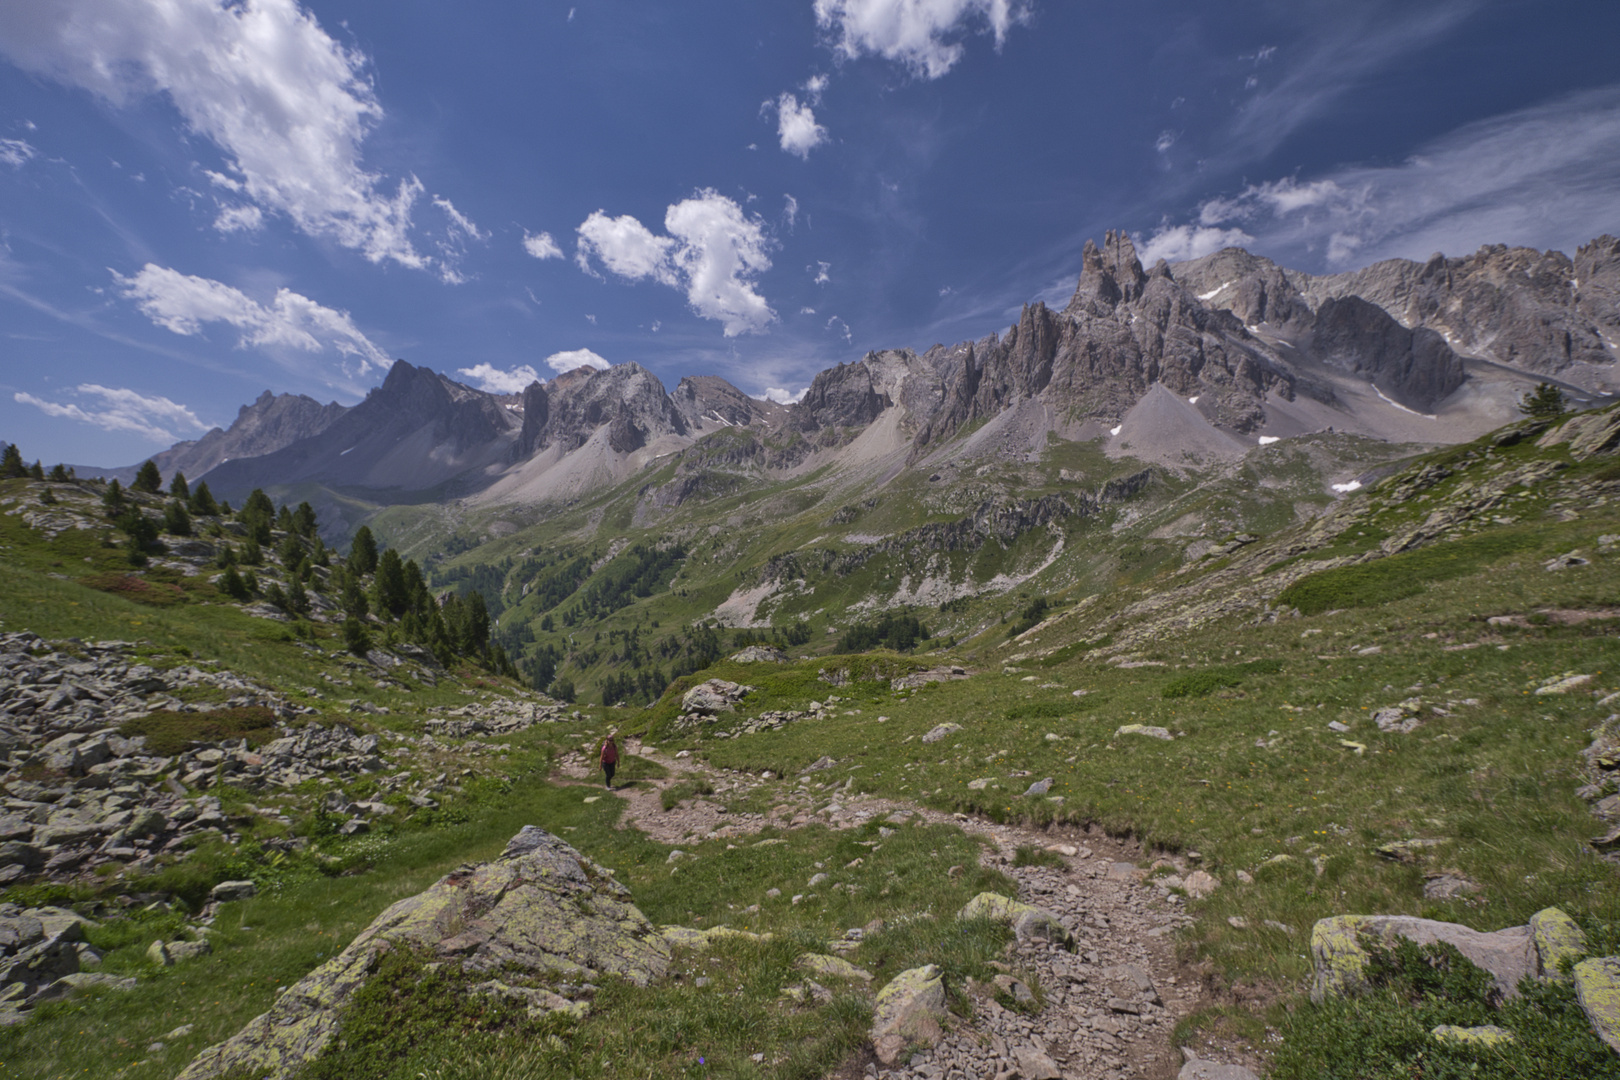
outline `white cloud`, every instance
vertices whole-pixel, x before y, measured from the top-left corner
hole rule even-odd
[[[784,210],[783,215],[790,232],[796,224],[799,208],[799,204],[796,198],[790,194],[784,194]]]
[[[95,384],[80,384],[73,392],[95,400],[88,409],[77,404],[49,402],[24,392],[13,393],[14,402],[35,406],[50,416],[75,420],[109,431],[125,431],[134,433],[155,442],[172,444],[181,437],[174,432],[199,432],[208,430],[209,425],[203,422],[188,408],[162,396],[147,396],[128,389],[107,387]]]
[[[769,269],[771,241],[760,218],[746,214],[736,202],[710,189],[702,189],[689,198],[668,207],[663,223],[670,236],[658,236],[633,217],[608,218],[604,211],[593,212],[579,228],[576,260],[584,271],[592,273],[591,257],[598,258],[610,273],[631,280],[650,279],[685,290],[690,305],[698,315],[721,322],[727,337],[761,330],[777,317],[754,287],[755,278]]]
[[[525,231],[523,242],[523,247],[528,254],[537,259],[543,260],[562,257],[563,253],[549,232],[542,232],[532,235]]]
[[[826,325],[827,329],[831,330],[843,337],[846,343],[852,343],[852,333],[850,328],[846,322],[836,315],[829,318]]]
[[[124,296],[137,302],[139,309],[156,324],[182,336],[200,335],[205,323],[222,322],[241,331],[239,347],[290,348],[313,354],[333,351],[355,362],[348,374],[364,374],[374,365],[387,365],[387,356],[355,326],[348,313],[325,307],[286,288],[279,289],[269,306],[261,305],[241,291],[217,281],[185,274],[149,263],[131,278],[112,273]]]
[[[18,168],[37,155],[37,150],[30,144],[23,140],[4,138],[0,138],[0,162]]]
[[[784,388],[772,387],[766,389],[763,394],[765,399],[784,405],[790,405],[802,400],[810,387],[806,386],[794,393]]]
[[[830,283],[830,262],[818,261],[814,266],[813,283],[820,285]]]
[[[1197,258],[1231,246],[1242,246],[1252,242],[1254,238],[1240,229],[1224,229],[1183,224],[1174,227],[1163,226],[1144,243],[1139,244],[1139,257],[1144,265],[1152,266],[1161,258],[1174,262]]]
[[[804,88],[812,104],[819,104],[820,98],[830,84],[830,78],[824,74],[817,74],[805,82]]]
[[[1208,200],[1197,210],[1198,225],[1167,226],[1154,235],[1143,252],[1208,247],[1208,237],[1224,232],[1243,236],[1238,242],[1301,266],[1313,262],[1333,270],[1393,257],[1423,259],[1436,250],[1459,256],[1493,242],[1570,252],[1599,233],[1620,231],[1620,83],[1466,125],[1424,146],[1405,161],[1395,165],[1349,167],[1304,182],[1291,177],[1248,186],[1234,196]]]
[[[1155,142],[1155,150],[1162,154],[1168,152],[1174,145],[1176,141],[1176,133],[1166,130],[1159,135]]]
[[[263,223],[263,215],[259,207],[249,204],[236,206],[226,206],[222,208],[214,223],[217,231],[228,233],[239,231],[252,232],[259,230]]]
[[[1030,7],[1026,0],[815,0],[814,7],[818,25],[834,34],[836,51],[851,60],[870,53],[903,64],[915,75],[935,80],[948,72],[962,56],[964,46],[955,39],[981,20],[992,33],[999,49],[1010,27],[1027,19]]]
[[[226,171],[212,174],[222,186],[246,196],[265,211],[287,216],[299,230],[359,251],[371,262],[391,261],[418,269],[435,262],[415,249],[410,238],[412,208],[423,187],[413,176],[401,180],[389,194],[381,176],[362,168],[360,144],[383,113],[365,73],[367,57],[336,42],[296,0],[52,0],[47,4],[0,4],[0,52],[22,68],[89,91],[118,106],[150,94],[167,95],[190,130],[214,143],[226,157]],[[242,219],[221,217],[228,226]]]
[[[459,269],[465,257],[468,244],[472,242],[483,242],[488,240],[489,234],[481,230],[447,198],[435,194],[432,199],[433,205],[443,213],[447,221],[443,237],[434,241],[441,255],[438,260],[440,279],[449,284],[462,284],[466,279]]]
[[[779,142],[782,149],[807,161],[811,149],[829,140],[826,129],[815,121],[813,110],[809,103],[801,104],[793,93],[783,92],[776,102]]]
[[[496,394],[519,394],[530,384],[540,380],[540,376],[532,366],[521,365],[508,370],[499,369],[488,363],[480,363],[471,368],[458,369],[457,373],[476,382],[479,389]]]
[[[799,313],[802,315],[814,315],[817,313],[815,308],[807,306],[801,308]]]
[[[582,348],[574,350],[562,351],[549,355],[544,362],[556,372],[561,374],[583,366],[605,371],[610,365],[609,361],[589,349]]]
[[[606,269],[618,276],[637,281],[649,277],[671,286],[677,283],[668,258],[674,243],[670,238],[657,236],[630,214],[611,219],[601,209],[592,213],[578,228],[576,261],[583,270],[592,273],[590,260],[593,255],[601,260]]]

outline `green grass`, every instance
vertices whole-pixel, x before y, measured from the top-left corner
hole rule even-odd
[[[1298,607],[1303,614],[1314,615],[1330,610],[1377,606],[1420,594],[1430,584],[1478,572],[1495,559],[1539,548],[1544,540],[1540,530],[1521,529],[1501,531],[1439,544],[1369,562],[1338,567],[1312,574],[1293,583],[1278,596],[1278,605]]]

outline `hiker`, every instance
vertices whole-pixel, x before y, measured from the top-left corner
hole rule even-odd
[[[600,755],[600,762],[605,774],[607,789],[612,789],[612,781],[618,760],[618,751],[615,740],[618,733],[615,729],[609,733],[601,748]]]

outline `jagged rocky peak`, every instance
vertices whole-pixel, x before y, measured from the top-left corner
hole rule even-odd
[[[1309,330],[1314,318],[1314,308],[1302,296],[1294,278],[1308,280],[1309,276],[1286,270],[1270,260],[1236,247],[1230,247],[1200,258],[1176,264],[1173,270],[1176,279],[1202,303],[1232,312],[1246,326],[1268,325],[1274,329],[1297,332]]]
[[[1606,233],[1578,249],[1574,261],[1576,300],[1578,310],[1603,329],[1612,354],[1620,342],[1620,239]]]
[[[1128,303],[1140,296],[1147,279],[1133,243],[1126,232],[1122,229],[1107,231],[1101,250],[1088,238],[1082,253],[1082,269],[1075,293],[1065,309],[1065,314],[1086,313],[1104,317],[1121,303]]]
[[[878,354],[869,354],[861,361],[837,366],[818,373],[803,398],[793,406],[790,416],[791,425],[801,431],[812,432],[830,428],[863,427],[874,419],[893,402],[876,386],[872,366],[867,362]]]
[[[1380,307],[1357,296],[1327,299],[1317,310],[1308,339],[1308,354],[1314,359],[1365,378],[1393,401],[1420,412],[1431,412],[1438,402],[1460,386],[1467,377],[1460,359],[1438,332],[1421,327],[1409,331]]]
[[[426,367],[418,367],[399,359],[391,368],[382,385],[372,390],[359,408],[367,409],[369,415],[434,426],[459,450],[485,441],[509,429],[514,421],[493,395],[468,387]]]
[[[307,396],[290,394],[274,395],[266,389],[251,405],[243,405],[228,431],[215,428],[197,440],[181,442],[153,458],[166,479],[178,471],[195,480],[226,460],[258,456],[276,451],[299,440],[318,435],[349,410],[335,401],[324,405]]]
[[[630,453],[662,435],[689,435],[690,427],[656,376],[638,364],[629,361],[601,370],[582,368],[562,374],[544,386],[535,383],[524,391],[524,426],[515,452],[523,458],[553,445],[565,453],[581,447],[599,429],[607,427],[609,447],[619,453]]]
[[[752,398],[720,376],[684,376],[670,396],[675,409],[685,420],[689,428],[695,431],[716,426],[746,426],[754,424],[771,424],[786,414],[788,408],[775,402]]]

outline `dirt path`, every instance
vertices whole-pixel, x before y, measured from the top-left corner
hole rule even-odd
[[[641,781],[612,793],[628,803],[621,827],[634,827],[666,845],[746,835],[771,825],[789,829],[814,822],[847,829],[900,811],[955,825],[990,842],[980,860],[1018,881],[1019,899],[1052,911],[1078,938],[1075,954],[1040,943],[1014,945],[1008,973],[1039,980],[1047,1006],[1035,1016],[1003,1009],[988,992],[975,994],[973,1018],[956,1022],[938,1047],[885,1068],[869,1057],[847,1065],[839,1078],[877,1077],[886,1080],[1125,1080],[1174,1078],[1184,1059],[1168,1038],[1177,1021],[1206,1001],[1198,984],[1174,959],[1173,936],[1188,917],[1136,865],[1143,855],[1139,845],[1074,828],[1039,830],[944,813],[904,801],[813,789],[807,782],[789,785],[769,813],[729,813],[717,799],[739,797],[773,781],[717,769],[691,758],[669,757],[632,739],[623,749],[669,770],[669,779]],[[660,791],[694,775],[710,782],[715,796],[689,800],[667,812],[661,806]],[[1012,866],[1017,847],[1030,843],[1059,854],[1064,868]],[[562,774],[575,781],[599,778],[594,762],[577,753],[561,761]],[[1175,873],[1186,874],[1191,868],[1176,859]]]

